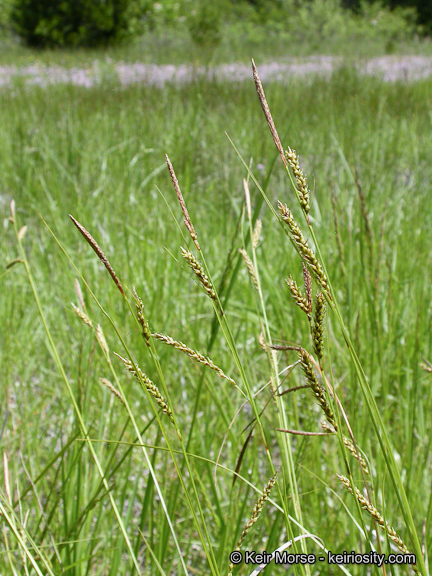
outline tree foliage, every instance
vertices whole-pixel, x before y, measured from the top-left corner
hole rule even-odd
[[[149,9],[149,0],[15,0],[11,15],[12,24],[16,32],[27,44],[38,47],[55,46],[93,46],[121,40],[134,34],[139,31],[144,17]]]

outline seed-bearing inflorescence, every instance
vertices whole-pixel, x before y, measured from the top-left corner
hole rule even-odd
[[[238,541],[236,546],[235,551],[239,551],[247,535],[252,527],[258,520],[262,512],[265,502],[269,498],[271,491],[274,486],[276,482],[276,477],[277,473],[275,473],[270,479],[264,488],[262,493],[254,507],[252,514],[250,519],[246,525]],[[229,567],[229,571],[228,576],[232,576],[232,570],[235,565],[231,563]]]
[[[300,308],[302,310],[307,314],[308,318],[310,318],[310,305],[307,296],[304,296],[299,289],[296,283],[293,279],[291,275],[290,275],[286,282],[291,292],[291,294],[295,302]]]
[[[217,366],[208,358],[204,356],[198,352],[190,348],[186,345],[180,341],[177,341],[170,337],[166,335],[159,333],[155,333],[151,335],[151,336],[183,352],[191,358],[215,371],[220,377],[226,379],[231,383],[235,385],[235,381],[229,377]]]
[[[92,248],[106,268],[120,292],[125,298],[125,294],[122,286],[115,272],[104,253],[91,234],[69,213],[69,217],[85,239]]]
[[[253,249],[256,249],[258,245],[262,228],[262,224],[261,220],[257,219],[255,225],[254,230],[252,236],[252,243]]]
[[[302,369],[310,387],[314,394],[329,423],[333,426],[336,431],[337,428],[337,424],[332,410],[327,401],[324,389],[322,387],[317,380],[309,354],[304,348],[300,348],[298,355]]]
[[[314,322],[312,328],[312,333],[313,345],[314,351],[320,362],[323,358],[324,342],[324,326],[325,310],[326,310],[325,303],[325,296],[321,293],[316,293],[316,304],[315,309]]]
[[[306,239],[297,223],[294,219],[291,212],[288,207],[280,202],[277,203],[283,220],[288,226],[290,230],[291,236],[298,252],[302,258],[317,282],[318,282],[329,298],[331,299],[330,291],[325,273],[321,265],[318,261],[314,253],[310,248]]]
[[[292,170],[296,180],[299,199],[301,205],[306,214],[308,214],[310,209],[310,195],[307,184],[306,178],[303,172],[300,167],[299,160],[295,150],[288,148],[285,153],[288,163]]]
[[[85,312],[72,303],[71,304],[71,305],[74,311],[81,320],[87,325],[91,328],[93,329],[93,325],[92,322]]]
[[[182,255],[187,261],[199,280],[205,291],[212,300],[218,302],[216,294],[214,289],[202,266],[192,253],[193,252],[188,251],[181,247]]]
[[[124,404],[125,404],[124,400],[121,394],[113,385],[110,381],[105,378],[100,377],[100,382],[107,388]]]
[[[151,335],[151,332],[147,321],[144,315],[144,306],[142,300],[138,295],[136,291],[135,287],[133,287],[133,293],[135,300],[136,304],[137,316],[139,322],[141,326],[141,332],[145,341],[148,346]]]
[[[394,542],[401,552],[408,554],[409,550],[401,538],[382,516],[379,512],[360,491],[358,488],[352,486],[350,480],[343,475],[337,474],[338,479],[343,483],[345,487],[357,500],[362,508],[367,511],[370,516],[372,517],[382,530],[387,533],[388,537]],[[411,566],[415,572],[420,573],[415,565]]]
[[[197,239],[197,235],[194,228],[189,215],[177,178],[172,164],[168,156],[169,155],[165,155],[168,168],[173,184],[174,188],[180,204],[184,217],[184,223],[189,232],[192,239],[194,243],[198,250],[201,250]]]
[[[137,365],[136,370],[133,363],[129,360],[124,358],[118,354],[114,353],[125,365],[127,369],[135,378],[139,383],[144,385],[148,392],[152,395],[156,402],[161,408],[163,412],[167,414],[171,421],[174,423],[174,419],[173,414],[171,409],[157,387],[150,379],[146,374],[145,375]]]
[[[259,290],[259,288],[257,276],[255,268],[253,263],[246,251],[245,249],[239,249],[239,251],[245,263],[256,290]]]

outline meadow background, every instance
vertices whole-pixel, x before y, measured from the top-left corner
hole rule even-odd
[[[301,220],[292,189],[265,122],[252,80],[223,82],[202,77],[185,84],[122,86],[111,70],[117,62],[212,66],[230,62],[288,62],[292,57],[328,54],[342,58],[329,76],[308,75],[266,83],[264,87],[283,145],[296,148],[311,191],[311,216],[338,303],[387,431],[426,559],[431,550],[431,375],[419,367],[424,358],[432,360],[432,267],[430,248],[432,241],[432,80],[386,82],[360,73],[353,65],[358,59],[389,55],[430,55],[427,18],[418,21],[414,6],[391,9],[383,4],[362,3],[353,10],[334,1],[237,3],[207,13],[202,4],[184,1],[148,4],[139,33],[128,43],[90,47],[31,48],[18,38],[10,22],[11,4],[2,0],[0,67],[53,66],[90,68],[96,60],[108,71],[102,82],[89,88],[66,84],[37,87],[17,75],[0,87],[0,209],[2,218],[0,292],[1,435],[4,485],[0,491],[1,512],[0,574],[132,575],[184,573],[167,520],[169,515],[189,574],[227,574],[230,555],[272,471],[257,428],[245,446],[255,413],[231,384],[174,349],[155,342],[160,371],[149,352],[131,312],[103,266],[68,218],[70,212],[94,235],[125,287],[137,287],[152,331],[166,334],[207,355],[239,384],[242,380],[230,344],[218,326],[213,305],[181,257],[180,246],[192,247],[165,163],[166,152],[172,161],[215,287],[222,293],[225,313],[246,378],[256,397],[275,468],[282,465],[283,491],[271,497],[294,514],[277,415],[267,384],[272,375],[268,356],[257,341],[263,325],[262,306],[237,249],[249,246],[243,179],[249,176],[226,135],[226,131],[274,205],[281,199]],[[347,470],[335,437],[294,436],[290,440],[304,527],[333,551],[369,551],[373,545],[390,551],[390,544],[334,476]],[[252,211],[258,207],[263,233],[256,254],[269,330],[275,343],[300,344],[311,349],[306,318],[292,300],[285,280],[291,274],[300,286],[302,262],[250,180]],[[343,337],[333,313],[326,318],[326,362],[359,446],[369,459],[371,493],[377,508],[411,548],[410,538]],[[191,461],[187,471],[176,431],[143,391],[112,352],[126,355],[118,336],[42,220],[42,216],[117,327],[139,367],[168,394]],[[248,535],[243,548],[272,551],[302,530],[287,521],[273,503],[267,502],[261,517]],[[88,316],[104,330],[110,359],[149,451],[147,461],[137,443],[137,432],[123,406],[100,381],[100,376],[113,381],[110,365],[92,330],[75,315],[70,303],[79,304],[75,279],[79,279]],[[282,396],[290,429],[319,432],[322,414],[308,389]],[[84,421],[108,483],[103,486],[65,382]],[[214,561],[204,550],[192,511],[200,503]],[[40,303],[39,310],[24,262],[10,216],[12,199],[23,248]],[[283,389],[305,383],[299,367],[284,374]],[[279,370],[294,363],[297,357],[291,351],[278,353]],[[109,498],[115,501],[131,546],[129,551]],[[311,566],[310,574],[338,574],[337,568]],[[381,569],[349,566],[349,574],[379,573]],[[409,567],[386,567],[387,574],[409,574]],[[184,485],[166,447],[173,446]],[[286,567],[268,567],[272,574],[286,574]],[[249,574],[253,568],[241,566],[236,573]],[[309,541],[306,549],[318,553],[317,545]],[[242,477],[233,484],[235,466]],[[361,488],[361,473],[352,473]],[[131,549],[140,567],[133,566]]]

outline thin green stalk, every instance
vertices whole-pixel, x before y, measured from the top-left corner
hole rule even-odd
[[[88,438],[88,432],[78,405],[62,363],[50,331],[48,327],[38,294],[30,269],[26,254],[21,241],[18,235],[18,230],[16,221],[16,217],[13,217],[14,227],[18,242],[22,258],[41,319],[55,358],[57,364],[68,392],[79,423],[81,429],[85,437]],[[141,574],[141,570],[125,528],[120,514],[96,453],[91,443],[89,443],[89,449],[94,461],[100,476],[103,480],[105,488],[115,515],[133,562],[138,574]]]

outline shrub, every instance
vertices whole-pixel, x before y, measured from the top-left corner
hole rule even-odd
[[[222,13],[221,6],[216,3],[210,3],[206,1],[200,1],[195,9],[191,10],[187,16],[187,23],[192,39],[197,45],[211,47],[219,44],[221,37],[221,29]]]
[[[68,46],[92,46],[125,39],[137,33],[150,9],[149,0],[16,0],[11,16],[14,29],[27,44],[39,47]]]

